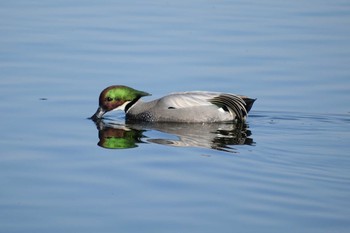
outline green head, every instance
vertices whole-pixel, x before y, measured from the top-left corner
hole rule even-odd
[[[107,112],[120,109],[125,111],[126,110],[126,106],[131,103],[132,104],[139,100],[141,97],[150,95],[151,94],[141,91],[139,91],[129,87],[120,85],[116,85],[114,86],[110,86],[104,89],[101,93],[99,97],[99,107],[96,112],[91,118],[91,119],[95,120],[99,119]]]

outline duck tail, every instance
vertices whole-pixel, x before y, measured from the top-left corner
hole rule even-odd
[[[256,100],[257,99],[253,99],[248,97],[243,97],[242,99],[244,100],[245,104],[246,113],[247,111],[248,113],[251,109],[253,105]]]

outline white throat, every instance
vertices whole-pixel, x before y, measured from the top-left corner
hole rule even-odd
[[[120,110],[125,111],[125,109],[126,105],[130,103],[132,101],[126,101],[125,103],[114,109],[111,111],[115,111]]]

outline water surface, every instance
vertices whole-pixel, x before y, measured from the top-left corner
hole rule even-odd
[[[16,1],[0,2],[0,120],[1,124],[0,141],[0,232],[267,232],[347,232],[350,227],[350,160],[349,156],[350,122],[350,66],[350,5],[346,0],[326,1],[227,1],[178,1],[174,2],[154,1]],[[151,93],[145,100],[156,98],[170,92],[192,90],[204,90],[230,92],[247,95],[257,100],[245,125],[219,124],[193,126],[158,124],[125,125],[123,113],[111,113],[103,124],[97,125],[87,119],[97,109],[97,98],[102,89],[111,84],[123,84]]]

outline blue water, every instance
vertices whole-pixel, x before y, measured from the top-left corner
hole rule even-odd
[[[324,1],[174,1],[54,1],[14,0],[0,3],[0,208],[0,232],[348,232],[350,228],[350,94],[350,3],[344,0]],[[257,98],[246,125],[219,124],[207,125],[166,125],[125,124],[123,113],[111,113],[104,125],[96,125],[88,119],[96,110],[100,91],[111,84],[124,84],[153,94],[148,100],[176,91],[203,90],[230,92]]]

